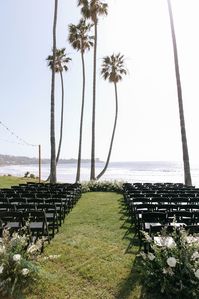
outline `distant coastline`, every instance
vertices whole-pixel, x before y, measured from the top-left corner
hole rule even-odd
[[[32,158],[24,156],[18,156],[4,155],[0,155],[0,166],[17,165],[29,165],[38,164],[38,158]],[[67,164],[69,163],[74,164],[72,163],[77,163],[77,159],[72,158],[70,159],[61,159],[60,158],[59,163],[63,164]],[[42,159],[42,164],[48,164],[50,163],[50,159]],[[85,163],[90,163],[90,159],[82,159],[82,162]],[[104,163],[98,158],[96,158],[96,162],[99,163]]]

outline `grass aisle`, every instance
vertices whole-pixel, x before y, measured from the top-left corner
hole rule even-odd
[[[42,272],[44,277],[32,295],[27,297],[29,299],[64,299],[68,298],[75,299],[93,299],[97,298],[108,299],[134,299],[139,298],[139,288],[134,277],[132,268],[135,256],[133,253],[125,253],[130,240],[124,238],[127,229],[123,227],[124,219],[121,219],[121,201],[122,195],[114,193],[102,192],[92,192],[84,194],[71,213],[67,216],[64,224],[61,228],[59,232],[45,250],[45,255],[59,255],[61,256],[53,260],[49,259],[41,262]]]

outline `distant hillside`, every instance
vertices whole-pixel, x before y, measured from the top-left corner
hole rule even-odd
[[[16,156],[4,155],[0,155],[0,166],[10,165],[23,165],[32,164],[36,164],[38,163],[38,159],[36,158],[31,158],[23,156]],[[65,164],[63,163],[76,163],[77,161],[77,160],[72,158],[70,159],[61,159],[60,158],[59,163]],[[48,164],[50,163],[50,159],[42,159],[42,164]],[[82,162],[85,163],[90,163],[90,159],[82,159]],[[103,162],[98,158],[96,158],[96,162]]]

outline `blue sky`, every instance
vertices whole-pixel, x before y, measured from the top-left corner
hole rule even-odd
[[[104,160],[107,154],[114,116],[114,87],[109,83],[104,81],[100,76],[100,65],[104,56],[119,52],[125,55],[128,74],[118,86],[119,100],[119,112],[118,123],[111,160],[115,161],[160,160],[181,160],[182,155],[177,98],[171,38],[166,0],[108,0],[109,12],[107,17],[99,19],[99,41],[97,67],[97,104],[96,127],[96,156]],[[42,144],[42,156],[46,158],[50,157],[50,93],[51,75],[45,59],[51,52],[52,42],[52,24],[54,0],[7,0],[0,2],[0,34],[1,38],[0,87],[1,108],[0,113],[0,121],[23,139],[32,144]],[[176,31],[183,92],[185,116],[189,146],[190,161],[197,162],[199,149],[198,137],[199,117],[198,119],[199,93],[198,87],[199,79],[199,40],[198,36],[199,20],[198,16],[199,6],[198,0],[172,0]],[[76,158],[78,141],[82,78],[80,55],[71,48],[67,41],[69,24],[79,22],[80,13],[76,0],[59,0],[57,39],[57,47],[66,47],[66,52],[72,59],[68,72],[64,74],[65,96],[65,116],[63,145],[60,158]],[[83,143],[83,158],[90,158],[90,147],[92,88],[92,52],[86,55],[86,95]],[[37,148],[18,144],[18,140],[0,125],[1,154],[37,156]],[[57,141],[59,136],[60,90],[59,76],[57,76],[56,85],[56,135]]]

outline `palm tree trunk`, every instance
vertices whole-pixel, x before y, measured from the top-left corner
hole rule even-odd
[[[83,82],[82,91],[82,103],[81,110],[80,125],[79,142],[78,158],[77,165],[76,182],[79,182],[80,180],[80,175],[81,161],[82,143],[82,138],[83,122],[84,108],[85,90],[85,70],[84,55],[82,51],[81,50],[82,67]]]
[[[58,148],[56,160],[56,166],[57,164],[58,163],[60,154],[62,141],[63,131],[63,122],[64,116],[63,118],[64,108],[64,91],[63,76],[62,71],[60,71],[61,86],[62,94],[61,109],[61,116],[60,131],[60,136]]]
[[[180,122],[181,132],[182,148],[183,154],[184,172],[184,176],[185,184],[191,186],[192,184],[190,169],[189,160],[188,148],[186,134],[183,105],[182,92],[180,76],[178,58],[177,46],[175,32],[173,18],[172,10],[170,0],[167,0],[168,7],[170,20],[171,29],[173,46],[174,58],[177,87],[178,97],[179,110]]]
[[[94,24],[95,30],[94,44],[94,48],[93,67],[93,100],[92,119],[92,128],[91,145],[91,167],[90,178],[91,180],[95,180],[95,120],[96,102],[96,66],[97,48],[97,19]]]
[[[118,111],[118,100],[117,89],[117,85],[114,81],[115,93],[115,102],[116,106],[115,115],[114,127],[113,128],[112,136],[111,140],[108,154],[107,158],[106,163],[103,169],[96,178],[98,180],[105,172],[108,166],[110,159],[112,150],[113,142],[115,134],[116,127],[117,123]]]
[[[50,127],[50,134],[51,154],[51,161],[50,178],[50,182],[52,183],[56,183],[56,153],[55,134],[55,95],[54,97],[55,89],[55,71],[54,67],[52,69],[51,94],[51,108]],[[53,67],[54,65],[56,52],[56,32],[57,16],[58,4],[58,0],[55,0],[54,13],[53,30]]]

